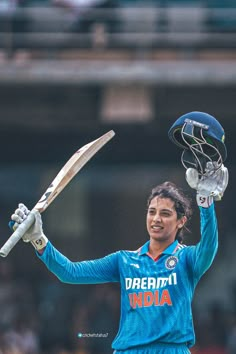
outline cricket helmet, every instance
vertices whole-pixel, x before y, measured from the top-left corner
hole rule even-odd
[[[204,175],[207,161],[213,162],[217,169],[221,167],[222,163],[226,160],[227,154],[225,143],[224,145],[225,135],[224,130],[220,123],[212,116],[203,112],[194,111],[185,114],[178,118],[171,127],[168,133],[170,140],[184,150],[181,157],[181,161],[185,168],[192,167],[196,168],[200,174]]]

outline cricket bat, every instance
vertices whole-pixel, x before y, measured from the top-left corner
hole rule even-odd
[[[93,156],[115,135],[113,129],[97,139],[85,145],[75,152],[62,168],[56,176],[45,192],[29,214],[26,220],[21,223],[15,231],[9,238],[5,243],[0,250],[0,256],[6,257],[19,240],[21,239],[26,232],[33,224],[35,220],[34,212],[37,210],[41,213],[46,210],[46,209],[60,193],[72,179]]]

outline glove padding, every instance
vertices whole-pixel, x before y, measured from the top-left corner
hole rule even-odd
[[[21,239],[25,242],[31,242],[35,249],[39,250],[43,249],[46,245],[48,241],[47,237],[44,234],[42,226],[42,220],[41,215],[38,211],[34,211],[35,218],[35,222],[34,223],[24,235]],[[22,203],[20,203],[11,218],[9,225],[13,230],[16,230],[22,222],[26,219],[30,212],[28,208]]]
[[[214,162],[208,162],[206,168],[206,173],[204,176],[200,176],[197,170],[193,168],[187,169],[186,174],[186,180],[190,187],[197,190],[197,204],[204,207],[208,207],[214,202],[212,201],[217,201],[221,200],[228,184],[228,169],[223,165],[217,170]]]

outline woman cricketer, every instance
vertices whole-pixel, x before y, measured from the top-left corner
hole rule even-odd
[[[218,237],[217,222],[214,205],[214,201],[221,199],[228,183],[228,169],[223,165],[218,169],[214,169],[214,164],[209,162],[204,176],[200,175],[196,169],[188,168],[186,172],[186,179],[191,188],[196,189],[196,200],[199,207],[201,239],[198,244],[191,246],[182,245],[182,236],[191,215],[190,201],[176,185],[167,181],[153,189],[149,198],[146,220],[147,231],[150,239],[136,251],[121,250],[99,259],[79,262],[72,262],[58,251],[51,243],[43,232],[41,215],[37,212],[35,223],[23,237],[24,242],[31,242],[35,249],[38,256],[45,264],[49,270],[57,276],[61,282],[73,284],[94,284],[110,282],[120,282],[121,288],[121,309],[119,330],[112,344],[113,349],[115,354],[173,354],[190,353],[189,348],[193,346],[195,342],[191,305],[195,288],[201,277],[211,265],[216,254],[218,245]],[[11,218],[17,228],[27,217],[29,211],[25,205],[21,202]]]

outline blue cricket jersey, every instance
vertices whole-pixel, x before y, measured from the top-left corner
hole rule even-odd
[[[138,250],[134,251],[121,250],[100,259],[78,262],[72,262],[64,256],[49,242],[42,256],[38,256],[46,265],[50,271],[56,275],[62,282],[74,284],[93,284],[109,282],[120,282],[121,288],[121,312],[119,330],[112,344],[112,348],[118,350],[124,350],[142,345],[147,345],[152,343],[186,344],[189,348],[195,343],[191,306],[194,290],[203,273],[209,268],[216,254],[218,245],[218,232],[214,204],[207,208],[200,208],[201,232],[201,239],[199,243],[193,246],[180,245],[177,240],[168,247],[156,261],[149,255],[149,241]]]

